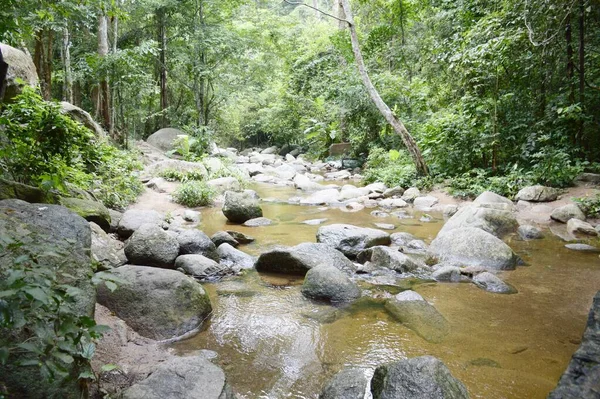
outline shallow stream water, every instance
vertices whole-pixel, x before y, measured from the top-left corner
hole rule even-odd
[[[173,345],[178,354],[207,348],[218,353],[217,363],[224,369],[234,390],[243,398],[317,398],[322,387],[331,376],[347,365],[372,369],[379,364],[427,354],[440,358],[465,385],[473,398],[544,398],[554,387],[580,342],[593,296],[600,288],[600,259],[597,254],[575,252],[564,248],[564,243],[545,229],[546,239],[525,242],[509,236],[506,241],[528,264],[499,275],[518,290],[518,294],[506,295],[488,293],[469,283],[422,283],[411,287],[437,308],[451,324],[451,332],[441,344],[429,343],[389,317],[383,308],[382,301],[361,299],[350,307],[338,308],[305,299],[300,292],[302,278],[249,272],[244,275],[204,285],[210,295],[214,311],[204,330],[192,338]],[[294,188],[257,185],[253,187],[267,202],[262,204],[264,216],[275,221],[275,225],[253,228],[229,225],[218,207],[203,210],[201,229],[209,235],[220,230],[235,230],[254,236],[257,242],[239,248],[255,256],[276,245],[292,246],[304,242],[314,242],[318,226],[302,224],[304,220],[326,218],[326,223],[344,223],[373,228],[375,222],[396,224],[395,232],[406,231],[430,243],[443,224],[442,214],[430,213],[433,222],[419,222],[421,212],[413,212],[413,218],[403,219],[373,217],[370,209],[348,214],[335,208],[293,205],[281,202],[298,195]],[[384,296],[389,287],[371,289],[370,297]],[[408,282],[397,281],[396,285],[409,286]]]

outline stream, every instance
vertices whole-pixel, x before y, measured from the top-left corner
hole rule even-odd
[[[564,242],[545,229],[545,239],[521,242],[515,235],[505,240],[528,264],[511,271],[500,273],[500,277],[518,290],[518,294],[508,295],[488,293],[469,283],[448,283],[397,281],[397,285],[415,290],[438,309],[450,323],[451,332],[441,344],[429,343],[387,315],[381,302],[371,298],[391,292],[389,286],[369,287],[370,293],[349,307],[339,308],[306,299],[300,292],[302,277],[258,273],[252,270],[242,275],[203,285],[210,295],[213,306],[213,315],[202,332],[189,339],[172,345],[177,353],[184,354],[207,348],[219,353],[215,362],[224,369],[229,381],[241,398],[316,398],[329,378],[347,365],[373,370],[379,364],[427,354],[440,358],[457,378],[465,384],[472,398],[544,398],[555,386],[580,342],[593,296],[600,287],[598,255],[571,251],[564,247]],[[219,207],[203,209],[200,227],[209,236],[220,230],[235,230],[256,237],[256,242],[238,248],[255,256],[277,245],[293,246],[303,242],[314,242],[319,226],[303,224],[305,220],[327,218],[325,224],[345,223],[366,227],[375,227],[373,223],[393,223],[397,227],[389,233],[406,231],[430,244],[445,221],[441,214],[429,212],[432,222],[419,222],[421,212],[414,211],[411,219],[379,218],[371,215],[372,208],[349,214],[335,208],[293,205],[287,203],[288,198],[299,195],[294,188],[254,183],[251,188],[261,195],[264,216],[273,220],[275,225],[253,228],[228,224]]]

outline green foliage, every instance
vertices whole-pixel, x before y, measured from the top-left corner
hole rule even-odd
[[[215,194],[214,190],[204,182],[196,181],[186,181],[177,189],[173,195],[174,201],[187,207],[193,207],[206,206],[211,204]]]
[[[193,181],[201,181],[205,180],[206,175],[197,169],[193,169],[185,171],[171,168],[167,168],[160,172],[160,176],[164,178],[169,181],[178,181],[182,182]]]
[[[365,182],[373,182],[377,181],[385,183],[389,187],[399,186],[407,188],[413,185],[417,176],[416,170],[407,152],[393,150],[389,152],[379,147],[371,149],[366,163],[365,178]]]
[[[596,194],[595,196],[582,197],[572,199],[577,202],[587,216],[591,218],[600,218],[600,194]]]

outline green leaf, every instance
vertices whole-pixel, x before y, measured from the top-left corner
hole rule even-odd
[[[68,364],[69,364],[73,363],[74,359],[72,356],[62,352],[58,352],[58,351],[53,353],[53,356],[65,363]]]
[[[106,364],[102,366],[101,369],[104,372],[108,372],[113,370],[118,369],[118,366],[113,364]]]
[[[0,364],[4,365],[7,361],[9,356],[9,349],[6,347],[0,347]]]
[[[49,300],[48,296],[45,291],[38,287],[32,287],[30,288],[25,288],[24,291],[35,299],[45,304],[48,304],[48,300]]]
[[[18,347],[25,350],[29,352],[35,353],[41,355],[43,354],[42,350],[36,345],[32,343],[26,342],[25,343],[21,343],[16,346]]]
[[[84,345],[80,355],[86,359],[91,360],[95,353],[95,346],[93,343],[89,343]]]
[[[78,379],[90,379],[94,380],[96,377],[90,370],[86,370],[86,371],[81,372],[78,377]]]

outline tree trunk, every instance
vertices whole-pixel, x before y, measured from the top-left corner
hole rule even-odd
[[[365,87],[367,90],[371,99],[377,107],[386,120],[393,128],[396,134],[400,136],[411,156],[415,165],[418,174],[424,176],[428,175],[428,168],[416,143],[413,138],[400,120],[396,118],[390,109],[385,103],[372,83],[366,70],[358,40],[358,35],[354,24],[351,10],[348,0],[340,0],[343,8],[350,31],[352,46],[357,66]]]
[[[97,114],[101,116],[104,127],[109,131],[112,131],[111,126],[109,88],[108,79],[105,75],[99,84],[98,97],[98,107]],[[109,47],[108,42],[108,17],[104,15],[100,15],[98,23],[98,54],[101,59],[107,56]]]
[[[347,24],[343,21],[347,19],[346,17],[346,13],[344,9],[343,0],[335,0],[337,3],[337,14],[339,19],[338,24],[338,28],[341,29],[345,29],[347,25]]]
[[[585,103],[585,46],[584,48],[585,40],[585,0],[579,0],[579,101],[582,113],[583,114]],[[577,141],[580,145],[583,143],[584,135],[584,120],[582,116],[578,122],[578,133]]]
[[[122,142],[122,139],[119,134],[116,127],[117,123],[117,105],[115,101],[117,97],[116,92],[116,87],[115,83],[117,79],[115,72],[113,67],[112,80],[113,84],[111,88],[111,98],[112,100],[110,106],[110,118],[111,122],[109,134],[118,142]],[[116,54],[118,47],[118,18],[116,15],[112,17],[112,31],[113,35],[112,40],[112,48],[111,53]],[[116,3],[116,7],[119,7],[119,2],[118,0],[114,3]]]
[[[34,63],[39,77],[42,96],[44,100],[49,101],[51,97],[52,56],[53,54],[52,50],[53,44],[53,32],[48,29],[44,29],[38,31],[35,37],[35,42]]]
[[[64,79],[63,100],[73,104],[73,87],[71,66],[70,49],[70,36],[68,26],[63,27],[62,56],[63,54]]]
[[[569,10],[565,20],[565,29],[566,51],[567,60],[566,71],[567,82],[569,86],[569,105],[573,105],[575,101],[574,73],[573,48],[572,41],[572,37],[571,14]],[[571,138],[572,144],[576,145],[576,133],[571,134]]]
[[[167,47],[166,11],[164,7],[162,7],[157,10],[158,31],[160,48],[159,60],[160,90],[161,121],[161,127],[167,127],[166,109],[168,108],[167,83],[166,55]]]

